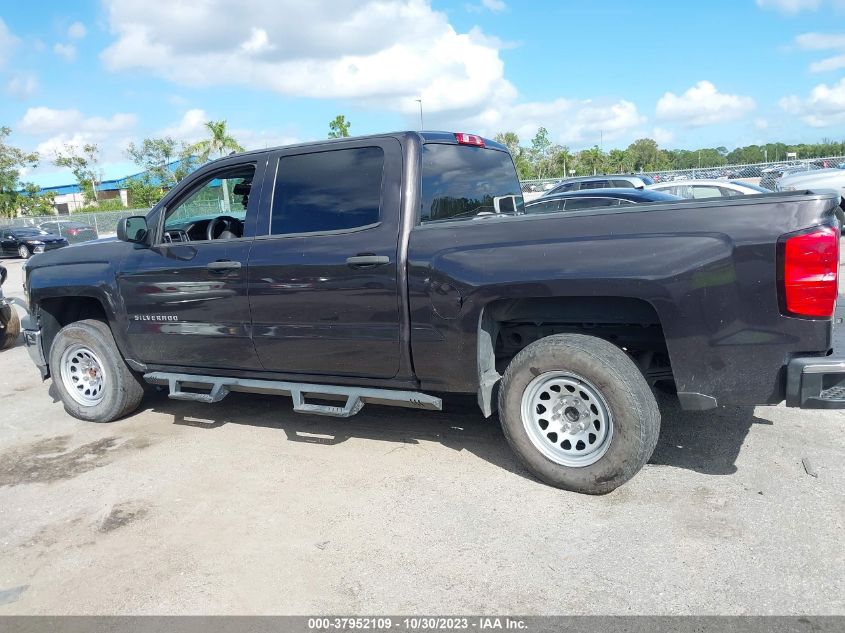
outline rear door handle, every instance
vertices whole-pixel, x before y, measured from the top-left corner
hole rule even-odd
[[[207,264],[206,268],[211,271],[220,271],[240,269],[242,265],[241,266],[241,262],[229,260],[217,260]]]
[[[388,264],[391,259],[387,256],[382,256],[371,254],[360,254],[355,256],[349,257],[346,260],[347,265],[354,267],[370,267]]]

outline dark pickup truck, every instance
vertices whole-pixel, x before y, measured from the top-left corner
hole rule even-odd
[[[25,341],[44,378],[51,376],[69,414],[85,420],[110,421],[133,412],[141,402],[144,382],[167,386],[171,398],[211,404],[233,391],[290,395],[297,412],[350,417],[367,402],[439,410],[442,392],[475,393],[484,416],[497,412],[509,444],[532,472],[553,486],[589,493],[606,493],[630,478],[651,458],[661,422],[652,387],[675,391],[684,409],[703,410],[723,405],[786,404],[809,408],[845,408],[845,359],[834,354],[834,317],[837,292],[840,199],[835,194],[781,193],[727,199],[594,208],[568,213],[526,214],[512,159],[504,146],[471,134],[405,132],[292,146],[233,155],[205,165],[173,189],[147,216],[122,220],[117,237],[41,254],[26,262],[25,284],[31,313],[24,325]]]

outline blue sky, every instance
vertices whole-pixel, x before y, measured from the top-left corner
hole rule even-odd
[[[664,147],[735,146],[769,141],[812,142],[845,136],[845,0],[715,0],[693,3],[658,0],[643,4],[628,1],[404,0],[210,0],[203,2],[176,0],[91,0],[4,3],[0,30],[0,123],[13,129],[12,143],[42,152],[42,165],[26,177],[43,185],[72,181],[70,174],[51,165],[52,154],[66,144],[94,142],[101,146],[104,177],[122,176],[134,170],[124,154],[128,142],[163,133],[191,142],[202,136],[202,121],[223,118],[247,148],[326,137],[328,120],[343,112],[352,122],[355,135],[420,126],[417,99],[422,96],[426,128],[478,132],[517,131],[526,144],[539,125],[547,127],[553,140],[576,150],[602,142],[604,148],[624,147],[638,137],[652,136]]]

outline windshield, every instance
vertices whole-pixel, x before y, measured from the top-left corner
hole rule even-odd
[[[521,189],[510,154],[502,151],[462,145],[440,144],[426,144],[423,149],[422,200],[421,218],[423,222],[479,218],[505,214],[511,215],[523,212],[524,204]]]

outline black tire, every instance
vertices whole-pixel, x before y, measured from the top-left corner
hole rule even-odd
[[[7,307],[10,312],[9,318],[4,331],[0,335],[0,350],[4,350],[13,347],[17,341],[18,337],[20,333],[21,325],[19,317],[13,305],[3,306],[3,310]]]
[[[501,424],[508,443],[527,468],[542,481],[556,487],[585,494],[606,494],[630,479],[648,462],[656,446],[660,428],[660,413],[654,396],[639,369],[622,350],[605,340],[579,334],[565,334],[546,337],[527,346],[510,363],[501,382],[498,405]],[[606,452],[594,463],[581,467],[565,466],[549,459],[532,442],[522,420],[522,399],[527,387],[538,375],[556,371],[570,372],[589,381],[604,399],[612,417],[612,432]]]
[[[54,339],[49,355],[50,368],[54,384],[67,412],[78,419],[97,422],[109,422],[127,415],[138,408],[144,393],[144,383],[126,364],[118,349],[108,325],[101,321],[88,319],[72,323],[61,329]],[[80,404],[69,392],[62,377],[61,363],[63,355],[70,347],[80,345],[94,352],[103,365],[104,385],[102,400],[93,405]]]
[[[21,244],[18,249],[18,253],[21,259],[28,259],[32,254],[28,247],[25,245]]]

